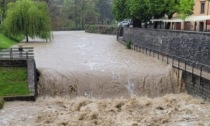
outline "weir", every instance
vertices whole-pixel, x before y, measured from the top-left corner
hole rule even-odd
[[[165,94],[185,92],[185,87],[181,80],[182,73],[175,70],[170,65],[164,64],[157,60],[138,53],[132,50],[128,50],[122,45],[116,42],[113,38],[113,36],[88,34],[83,32],[54,32],[55,40],[51,43],[27,43],[22,46],[30,46],[34,47],[36,64],[39,72],[38,92],[39,96],[61,96],[72,97],[81,96],[97,98],[108,98],[125,97],[127,98],[133,95],[155,97],[166,95]]]

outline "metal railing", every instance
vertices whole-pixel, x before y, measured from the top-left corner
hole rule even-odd
[[[193,74],[191,75],[196,75],[200,77],[200,78],[202,77],[209,80],[210,78],[210,66],[209,66],[205,64],[199,63],[195,61],[189,60],[185,58],[180,57],[166,53],[162,52],[158,50],[152,49],[147,47],[136,45],[131,45],[131,48],[134,50],[142,53],[153,57],[157,57],[160,60],[164,61],[168,64],[172,64],[172,66],[180,70],[183,70],[185,72],[189,72]]]
[[[33,47],[20,47],[22,48],[18,47],[13,47],[15,48],[0,48],[0,60],[5,60],[3,59],[12,60],[16,60],[20,59],[19,60],[23,59],[27,60],[28,59],[32,59],[34,58],[34,54]]]

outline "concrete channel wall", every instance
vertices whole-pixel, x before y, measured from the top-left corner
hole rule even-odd
[[[28,86],[31,92],[29,95],[25,96],[18,96],[4,97],[4,100],[9,101],[19,100],[22,101],[35,101],[37,94],[37,76],[35,60],[33,59],[29,59],[27,60],[0,60],[0,67],[25,67],[27,68],[28,78]]]
[[[181,59],[177,59],[175,60],[180,60],[182,63],[182,59],[185,59],[186,64],[191,66],[195,66],[198,70],[202,69],[203,70],[210,73],[210,33],[198,32],[176,31],[165,30],[161,30],[133,28],[124,28],[123,34],[123,38],[119,39],[119,40],[122,44],[126,44],[126,42],[130,42],[135,46],[140,47],[144,47],[153,51],[157,51],[161,52],[161,55],[167,55],[173,57],[178,57]],[[183,71],[183,79],[185,83],[186,89],[189,94],[195,96],[202,97],[203,99],[210,100],[210,76],[206,78],[203,77],[198,74],[181,69],[179,69]]]

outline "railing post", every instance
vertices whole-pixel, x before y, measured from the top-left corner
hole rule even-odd
[[[192,80],[193,86],[195,86],[194,77],[193,72],[194,74],[194,62],[192,65]]]
[[[149,57],[151,54],[151,50],[149,48]]]
[[[172,59],[172,66],[174,66],[174,56]]]
[[[202,65],[200,68],[200,85],[203,85],[202,80]]]
[[[180,61],[178,57],[178,69],[180,69]]]
[[[146,49],[146,56],[147,54],[147,47]]]
[[[28,51],[26,51],[26,58],[28,61]]]
[[[169,64],[168,59],[168,53],[167,56],[167,64]]]
[[[13,59],[12,47],[11,49],[10,47],[10,59]]]

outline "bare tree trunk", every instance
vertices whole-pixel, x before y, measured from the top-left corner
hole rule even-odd
[[[141,20],[137,19],[133,19],[133,27],[137,27],[141,28]]]
[[[29,38],[27,34],[26,36],[26,42],[28,43],[29,42]]]
[[[171,23],[169,21],[166,26],[166,29],[170,29]],[[171,15],[168,15],[168,19],[171,19],[173,16],[173,14],[169,14]]]

